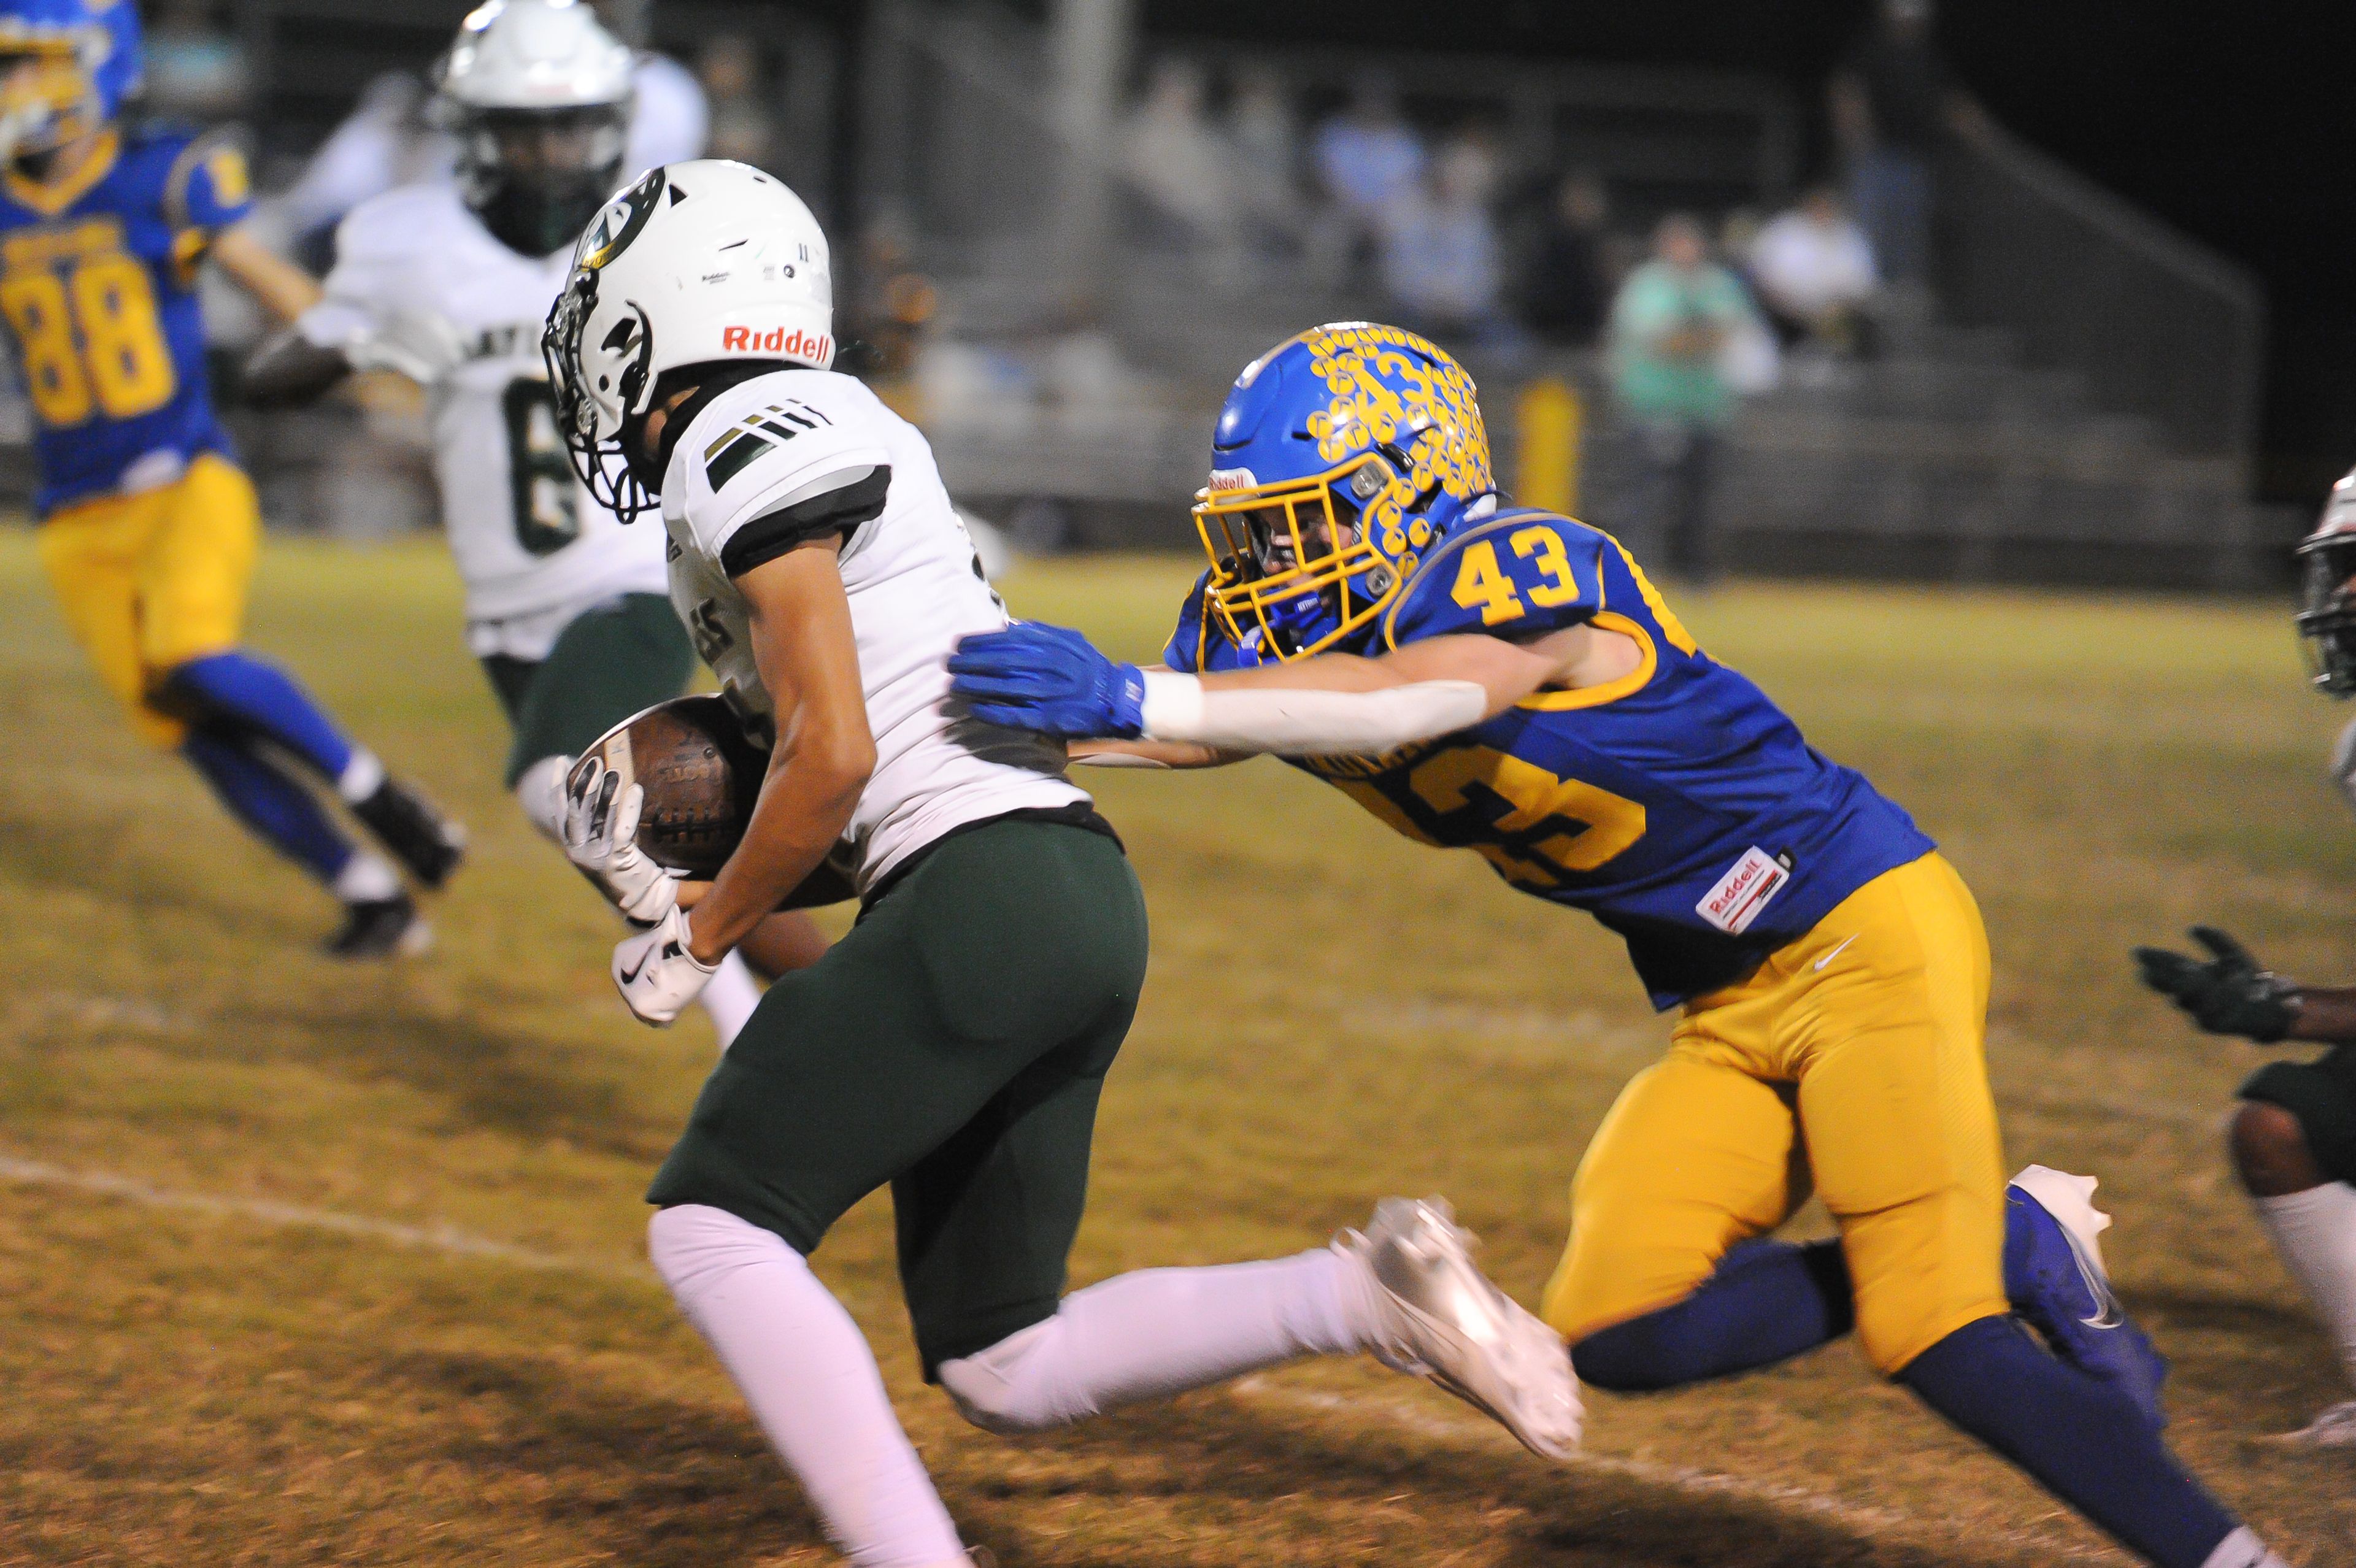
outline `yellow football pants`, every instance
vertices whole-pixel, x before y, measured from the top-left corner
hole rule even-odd
[[[1977,908],[1958,874],[1935,852],[1871,880],[1746,980],[1687,1004],[1665,1058],[1629,1083],[1591,1142],[1574,1179],[1571,1240],[1543,1299],[1545,1318],[1570,1340],[1675,1303],[1705,1281],[1729,1247],[1781,1225],[1815,1188],[1837,1222],[1855,1294],[1858,1339],[1869,1362],[1890,1375],[1965,1323],[2009,1310],[2001,1276],[2005,1173],[1983,1045],[1990,958]]]
[[[258,549],[261,525],[256,492],[244,472],[220,455],[198,455],[178,482],[134,495],[97,498],[58,511],[38,526],[37,550],[72,632],[90,655],[107,688],[126,706],[141,736],[164,748],[176,747],[186,727],[150,703],[156,680],[181,663],[233,647],[240,641],[248,586]]]

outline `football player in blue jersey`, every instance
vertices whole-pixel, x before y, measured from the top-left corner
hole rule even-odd
[[[1853,1330],[1870,1362],[2163,1568],[2244,1568],[2280,1562],[2178,1466],[2160,1438],[2162,1360],[2122,1312],[2101,1268],[2089,1180],[2031,1166],[2008,1185],[1983,1051],[1989,950],[1972,895],[1927,836],[1861,775],[1821,757],[1755,684],[1706,655],[1624,548],[1575,518],[1513,506],[1497,493],[1472,382],[1442,350],[1398,329],[1350,322],[1300,334],[1246,368],[1218,416],[1210,480],[1194,509],[1213,565],[1187,599],[1161,670],[1112,664],[1071,631],[1031,624],[965,639],[950,667],[976,718],[1066,737],[1109,761],[1187,767],[1269,752],[1333,784],[1408,838],[1475,851],[1519,890],[1592,913],[1622,937],[1656,1008],[1679,1011],[1666,1055],[1627,1085],[1580,1164],[1569,1244],[1542,1304],[1587,1381],[1626,1392],[1675,1386],[1769,1364]],[[1840,1225],[1839,1241],[1804,1245],[1768,1239],[1814,1189]]]
[[[347,838],[288,763],[332,788],[419,884],[440,886],[461,859],[464,835],[345,734],[287,674],[240,646],[246,592],[261,532],[256,492],[233,458],[209,397],[196,269],[209,258],[278,315],[290,319],[317,297],[310,280],[237,227],[251,208],[246,165],[234,146],[189,134],[123,124],[121,112],[139,77],[139,35],[134,0],[0,0],[0,305],[37,422],[38,553],[73,631],[145,738],[182,753],[237,817],[336,893],[347,912],[328,948],[347,956],[420,950],[429,934],[392,865]]]

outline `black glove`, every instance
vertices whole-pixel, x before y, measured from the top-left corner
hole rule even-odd
[[[2229,934],[2213,927],[2193,926],[2189,934],[2214,956],[2209,963],[2165,948],[2139,947],[2133,950],[2144,984],[2173,999],[2206,1032],[2244,1038],[2268,1044],[2284,1040],[2297,1019],[2299,989],[2297,983],[2262,969],[2254,956]]]

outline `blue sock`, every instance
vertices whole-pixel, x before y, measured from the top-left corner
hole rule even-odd
[[[331,784],[339,782],[355,756],[354,746],[301,687],[279,668],[242,650],[231,650],[187,661],[173,668],[163,682],[166,707],[188,714],[199,727],[218,732],[226,726],[263,737],[308,764]]]
[[[1583,1382],[1616,1392],[1650,1392],[1737,1373],[1781,1361],[1846,1334],[1854,1324],[1849,1279],[1837,1241],[1800,1245],[1761,1239],[1730,1249],[1709,1278],[1681,1302],[1589,1335],[1572,1348],[1573,1365]]]
[[[2009,1316],[1976,1320],[1941,1340],[1909,1364],[1897,1379],[1953,1424],[2009,1460],[2131,1550],[2163,1568],[2201,1568],[2238,1523],[2232,1515],[2181,1469],[2131,1400],[2109,1384],[2049,1356]]]
[[[216,730],[191,731],[181,751],[232,813],[273,847],[331,887],[356,850],[336,827],[309,791],[235,733]]]

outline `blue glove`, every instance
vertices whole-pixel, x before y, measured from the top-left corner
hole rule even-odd
[[[1143,678],[1138,666],[1112,663],[1076,631],[1038,623],[1016,623],[1002,630],[966,635],[949,660],[954,696],[967,702],[973,716],[986,722],[1069,739],[1136,738],[1142,731]]]

